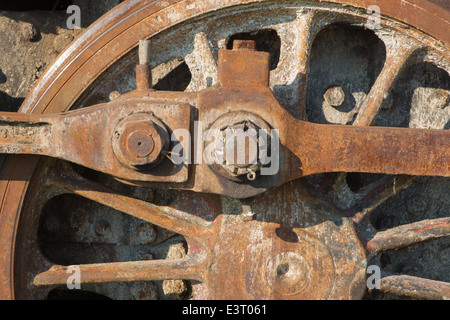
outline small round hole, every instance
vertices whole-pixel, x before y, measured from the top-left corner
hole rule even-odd
[[[279,279],[280,278],[284,276],[288,273],[290,268],[289,267],[289,263],[285,262],[278,265],[278,267],[276,269],[276,275]]]

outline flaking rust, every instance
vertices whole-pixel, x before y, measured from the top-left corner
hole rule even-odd
[[[36,103],[47,108],[44,115],[0,114],[0,149],[1,153],[43,155],[50,157],[44,176],[36,179],[27,192],[28,202],[21,208],[32,167],[17,174],[11,164],[6,168],[12,183],[1,187],[5,194],[12,194],[1,205],[5,212],[18,212],[25,227],[18,237],[16,251],[27,254],[15,255],[15,279],[27,279],[16,287],[5,274],[12,275],[7,239],[15,239],[16,221],[14,214],[0,214],[0,231],[5,231],[0,244],[5,253],[0,261],[5,267],[0,276],[0,297],[10,297],[14,291],[47,293],[52,289],[67,283],[68,266],[52,262],[42,255],[37,242],[28,238],[36,232],[25,232],[41,224],[48,227],[47,216],[41,219],[36,208],[55,197],[67,194],[89,200],[137,219],[133,236],[123,242],[142,245],[154,244],[163,233],[184,237],[188,245],[181,255],[166,254],[168,259],[155,259],[151,253],[143,253],[140,261],[77,264],[82,273],[81,284],[144,282],[166,280],[184,287],[180,279],[193,281],[192,293],[198,297],[216,299],[361,299],[366,291],[367,262],[374,254],[448,236],[450,223],[447,218],[417,222],[378,232],[365,225],[369,216],[362,208],[353,218],[313,192],[304,177],[333,172],[354,172],[440,176],[450,176],[449,131],[439,130],[369,127],[387,99],[387,95],[401,73],[423,50],[424,46],[405,46],[397,53],[389,52],[386,67],[361,105],[353,126],[339,125],[322,125],[305,121],[308,54],[300,51],[301,59],[295,69],[301,74],[293,82],[301,105],[295,113],[278,101],[270,85],[280,72],[271,78],[269,53],[257,51],[255,41],[237,39],[230,51],[222,41],[217,67],[205,32],[194,37],[194,53],[185,60],[193,65],[196,58],[203,58],[212,64],[206,67],[198,65],[200,72],[185,92],[156,91],[153,87],[149,41],[141,41],[140,62],[136,69],[136,90],[126,93],[113,92],[111,102],[60,114],[55,111],[62,106],[71,105],[85,86],[92,84],[82,76],[98,72],[116,56],[122,56],[137,43],[131,35],[114,29],[119,25],[127,30],[136,23],[127,18],[157,21],[134,34],[145,35],[155,33],[159,25],[173,26],[185,16],[194,17],[204,12],[242,4],[255,7],[264,1],[235,1],[207,2],[179,1],[139,2],[132,10],[124,5],[110,15],[122,22],[99,23],[93,33],[114,35],[114,40],[102,45],[94,41],[88,50],[77,51],[72,65],[55,81],[51,74],[41,82],[48,95],[36,102],[31,98],[25,103],[24,110],[30,109]],[[195,120],[209,128],[218,126],[224,139],[227,129],[276,129],[280,147],[272,160],[278,160],[278,170],[269,175],[259,174],[263,165],[252,166],[247,163],[197,163],[175,164],[169,157],[176,144],[171,135],[175,130],[184,129],[190,138],[182,141],[184,150],[198,148],[202,152],[209,144],[195,145]],[[380,290],[420,298],[448,298],[450,285],[444,282],[405,276],[383,274]],[[157,205],[153,196],[136,198],[86,177],[66,162],[72,162],[134,186],[180,190],[176,198],[167,205]],[[305,9],[298,11],[289,26],[301,24],[304,48],[310,48],[313,34],[326,25],[325,17],[337,22],[336,6],[317,16],[313,13],[324,5],[317,1],[318,7],[302,17]],[[347,98],[343,87],[320,94],[329,106],[338,110]],[[418,9],[410,4],[384,3],[386,12],[395,18],[406,10],[409,23]],[[112,225],[100,219],[88,236],[106,241]],[[448,43],[448,36],[428,21],[416,23],[424,30]],[[354,1],[330,1],[342,4],[370,5],[366,0]],[[222,153],[231,153],[238,147],[229,141]],[[190,309],[185,312],[214,314],[213,310]],[[240,150],[247,151],[260,146],[259,140],[251,148],[247,145]],[[82,217],[81,225],[90,227],[89,219]],[[26,158],[17,164],[18,168],[26,168]],[[30,256],[35,258],[29,271],[27,260]],[[12,187],[21,188],[22,192],[10,193]],[[78,56],[87,59],[90,63],[79,63]],[[150,288],[148,296],[154,297],[155,288]],[[30,199],[41,199],[37,207]],[[60,82],[60,87],[45,84]],[[247,139],[258,137],[247,133]],[[280,27],[277,31],[290,33]],[[424,7],[433,8],[427,1]]]
[[[23,131],[23,140],[20,136],[3,139],[4,153],[39,154],[64,159],[136,184],[150,186],[156,183],[175,182],[171,187],[199,192],[208,192],[240,198],[254,196],[291,180],[314,174],[334,172],[354,172],[442,176],[450,176],[450,132],[443,130],[367,127],[385,99],[376,88],[363,105],[355,126],[329,125],[315,124],[294,118],[279,104],[269,86],[269,53],[255,51],[255,41],[236,40],[232,50],[219,50],[218,85],[198,92],[193,102],[191,93],[171,93],[157,92],[151,88],[151,72],[137,73],[137,82],[144,82],[135,91],[122,95],[109,103],[60,115],[30,116],[30,120],[12,113],[2,113],[0,117],[10,120],[5,125],[15,132]],[[198,163],[191,163],[190,148],[198,148],[202,158],[211,145],[193,140],[195,139],[193,110],[199,117],[197,121],[207,129],[214,129],[219,121],[221,130],[248,121],[258,124],[255,128],[263,129],[268,137],[267,145],[276,146],[272,151],[271,162],[265,165],[274,169],[265,174],[264,168],[258,173],[251,164],[238,169],[235,164],[212,163],[203,159]],[[171,132],[183,129],[188,135],[177,150],[186,155],[184,162],[175,164],[170,159],[170,153],[177,143]],[[395,77],[391,71],[401,68],[395,65],[378,79],[383,85],[392,86]],[[34,130],[35,122],[49,123],[53,134],[49,135]],[[142,42],[144,47],[140,67],[149,68],[147,53],[149,42]],[[234,170],[244,170],[248,179],[243,184],[236,174],[222,174]],[[233,140],[226,148],[233,153],[239,142]],[[248,134],[241,132],[235,138],[252,139]],[[253,148],[257,155],[262,143],[258,140]],[[196,166],[195,170],[188,175],[189,166]],[[246,157],[250,157],[249,150],[242,150]],[[411,57],[411,49],[404,55]],[[399,63],[403,66],[403,57]]]

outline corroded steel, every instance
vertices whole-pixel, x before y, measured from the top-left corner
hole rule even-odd
[[[442,300],[448,300],[450,297],[450,285],[446,282],[425,279],[406,275],[387,275],[381,279],[380,284],[382,292],[392,293],[400,295],[407,295],[415,299]]]
[[[124,101],[118,98],[109,105],[103,105],[60,115],[42,116],[14,114],[10,113],[1,115],[3,135],[0,148],[3,153],[17,153],[42,155],[64,159],[130,181],[138,180],[150,181],[183,182],[187,180],[187,169],[181,164],[175,164],[163,155],[170,142],[170,136],[165,127],[189,130],[191,122],[190,116],[191,107],[185,104],[173,103],[154,104],[143,100],[131,100]],[[149,172],[140,172],[157,161],[161,163]],[[151,115],[152,112],[157,112],[160,118]],[[187,148],[188,142],[180,142]],[[12,119],[17,116],[16,121]]]
[[[179,92],[177,100],[186,100],[184,104],[178,103],[160,93],[155,97],[152,91],[139,89],[129,96],[125,94],[108,104],[75,111],[59,116],[29,116],[29,127],[23,115],[3,114],[6,139],[2,141],[2,153],[22,153],[46,155],[63,159],[133,182],[187,182],[173,187],[201,192],[209,192],[241,198],[250,197],[294,179],[314,174],[332,172],[350,172],[443,176],[450,176],[450,131],[436,130],[331,125],[315,124],[296,119],[287,112],[277,101],[268,86],[269,72],[269,57],[267,53],[245,49],[219,50],[219,86],[198,92],[195,106],[199,122],[212,129],[218,118],[238,112],[232,119],[221,123],[220,128],[251,119],[241,112],[246,112],[255,118],[257,114],[262,120],[253,120],[267,131],[268,127],[264,122],[279,132],[280,148],[272,156],[274,161],[279,161],[279,170],[269,175],[262,175],[255,180],[254,172],[249,172],[252,176],[248,184],[235,182],[223,175],[217,176],[206,162],[196,163],[195,177],[187,178],[185,169],[193,160],[174,167],[167,158],[164,165],[144,166],[153,164],[167,152],[170,136],[163,122],[172,130],[184,129],[190,131],[190,137],[195,137],[188,99]],[[192,145],[201,150],[202,156],[207,144],[196,146],[197,141],[184,141],[183,154]],[[147,116],[147,112],[153,112],[156,116]],[[156,123],[159,116],[163,121]],[[115,124],[125,117],[120,124]],[[29,142],[31,136],[34,140]]]
[[[136,170],[147,168],[151,165],[156,166],[164,157],[164,153],[166,153],[170,143],[170,138],[164,123],[155,117],[149,114],[141,114],[137,113],[130,116],[121,121],[115,129],[112,139],[112,145],[114,152],[122,163]]]
[[[425,220],[409,225],[405,225],[380,232],[374,235],[374,237],[368,241],[366,245],[368,252],[372,254],[377,252],[384,251],[395,248],[400,248],[424,241],[426,241],[442,237],[450,236],[450,218],[440,218],[442,219]]]
[[[85,75],[98,75],[109,65],[136,45],[136,40],[157,32],[161,25],[172,26],[178,16],[192,17],[208,11],[256,1],[227,1],[207,2],[198,7],[194,1],[130,1],[122,5],[91,29],[89,36],[82,37],[66,55],[63,62],[50,69],[27,100],[22,110],[49,113],[45,115],[2,114],[1,153],[39,154],[74,162],[131,183],[184,190],[177,208],[160,206],[121,194],[82,177],[67,165],[55,166],[41,182],[49,193],[67,193],[83,197],[185,236],[190,248],[185,259],[79,265],[85,283],[123,282],[180,279],[198,281],[192,290],[201,298],[224,299],[342,299],[361,298],[365,291],[366,255],[448,235],[448,219],[413,224],[363,238],[354,229],[360,218],[344,217],[338,209],[312,195],[304,182],[296,178],[319,173],[348,171],[380,173],[449,176],[449,135],[447,131],[315,124],[296,119],[279,104],[269,87],[269,57],[267,53],[254,51],[254,43],[246,41],[237,42],[233,49],[219,51],[218,85],[196,93],[157,92],[152,89],[150,68],[144,63],[137,69],[137,90],[120,96],[110,103],[59,115],[63,108],[69,107],[93,80]],[[280,132],[280,170],[274,175],[257,177],[254,181],[236,181],[218,173],[209,164],[175,165],[167,158],[174,145],[167,146],[171,130],[184,128],[194,136],[193,121],[198,119],[208,127],[231,114],[239,117],[249,112]],[[66,283],[68,268],[48,261],[39,251],[26,248],[31,241],[18,241],[16,249],[38,256],[28,271],[26,263],[14,267],[15,261],[26,262],[27,254],[15,257],[11,244],[18,239],[28,239],[28,234],[17,234],[19,218],[30,178],[37,160],[33,157],[22,157],[15,163],[8,161],[6,169],[8,184],[0,184],[0,194],[5,194],[0,219],[0,249],[8,249],[0,259],[0,298],[14,298],[14,278],[27,278],[16,287],[23,291],[44,290]],[[421,298],[448,298],[448,284],[405,276],[382,279],[382,290],[409,294]],[[412,52],[407,51],[379,80],[363,107],[360,125],[369,125]],[[417,20],[417,12],[435,9],[429,1],[417,7],[413,0],[401,5],[397,2],[379,1],[393,18],[406,13],[404,20],[448,43],[448,36],[427,19]],[[39,222],[39,215],[29,200],[23,214],[27,217],[22,223],[32,231]],[[246,198],[265,193],[243,201],[242,212],[226,213],[229,200],[209,194]],[[364,8],[373,2],[362,1],[330,1],[342,4],[353,4]],[[39,194],[40,185],[33,185],[28,194]],[[298,199],[302,199],[301,214],[296,214]],[[192,148],[187,140],[183,142],[184,151]],[[209,195],[195,195],[188,191],[204,192]],[[436,18],[445,19],[446,13],[440,13]]]
[[[150,41],[146,40],[141,40],[139,43],[139,63],[136,67],[136,89],[139,90],[152,89],[152,76],[151,71],[149,51],[150,45]]]
[[[199,210],[197,206],[189,201],[189,193],[183,203],[183,210],[153,205],[147,202],[120,195],[80,176],[68,165],[56,166],[54,173],[46,178],[50,183],[73,193],[95,201],[184,235],[189,243],[191,250],[184,259],[175,260],[128,262],[79,265],[82,275],[82,284],[93,283],[143,281],[169,279],[184,279],[197,281],[209,287],[206,298],[213,299],[316,299],[360,299],[365,290],[365,251],[355,232],[351,220],[340,218],[338,212],[323,201],[311,198],[304,205],[311,208],[302,217],[290,215],[288,220],[280,213],[290,214],[283,204],[275,201],[281,191],[286,201],[293,201],[296,197],[308,195],[304,184],[299,182],[291,186],[281,186],[282,190],[272,190],[263,197],[256,198],[246,204],[248,212],[241,213],[246,216],[253,215],[253,219],[244,219],[239,215],[222,214],[223,208],[212,204],[208,209],[213,218],[211,222],[186,212]],[[32,286],[44,289],[66,283],[69,267],[54,264],[41,258],[34,261]]]

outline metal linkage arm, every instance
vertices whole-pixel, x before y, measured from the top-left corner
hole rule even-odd
[[[130,181],[183,182],[187,180],[187,169],[183,164],[176,165],[164,156],[171,148],[171,128],[190,130],[191,121],[190,116],[191,106],[181,103],[155,103],[151,101],[140,99],[126,99],[120,101],[74,111],[58,115],[41,115],[10,113],[0,113],[0,153],[9,154],[31,154],[48,156],[65,160]]]

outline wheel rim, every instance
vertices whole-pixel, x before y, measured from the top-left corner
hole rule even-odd
[[[79,79],[83,75],[102,58],[101,54],[92,59],[89,59],[89,63],[81,65],[81,61],[86,61],[83,57],[73,60],[67,59],[70,63],[66,62],[63,57],[58,61],[63,61],[66,66],[56,63],[56,69],[52,69],[44,75],[43,79],[35,88],[20,111],[24,112],[51,112],[60,111],[57,106],[64,106],[64,109],[81,107],[85,103],[87,98],[82,95],[83,91],[88,91],[87,87],[95,87],[94,79],[111,64],[108,62],[99,64],[93,71],[93,76],[85,81]],[[12,194],[16,194],[15,198],[9,196],[4,198],[3,209],[8,214],[2,214],[2,219],[7,219],[7,223],[1,225],[5,225],[5,232],[10,235],[2,240],[3,248],[8,248],[10,255],[4,257],[3,266],[4,274],[1,280],[6,286],[12,289],[6,293],[2,292],[7,297],[13,297],[14,286],[11,280],[14,267],[11,265],[13,253],[16,250],[13,244],[17,238],[16,229],[19,224],[19,218],[25,195],[27,191],[28,183],[31,179],[34,168],[38,160],[30,157],[31,158],[22,158],[21,162],[13,163],[10,158],[4,174],[8,174],[8,184],[3,184],[4,195]],[[104,27],[111,17],[114,22],[123,19],[119,25],[132,25],[135,32],[133,38],[125,41],[130,45],[120,48],[121,51],[113,51],[112,56],[117,55],[116,58],[124,55],[127,50],[136,45],[139,39],[147,37],[153,33],[148,30],[152,30],[153,26],[149,26],[148,22],[135,23],[137,16],[150,16],[155,13],[154,19],[157,19],[156,13],[162,13],[158,10],[168,10],[172,4],[162,9],[158,8],[158,4],[150,4],[146,8],[146,3],[136,4],[130,0],[127,6],[123,5],[112,12],[110,18],[106,18],[98,23],[92,28],[92,34],[98,32],[96,35],[89,35],[82,39],[78,39],[79,43],[86,42],[95,45],[95,41],[91,41],[98,33],[104,33],[104,36],[97,38],[105,42],[110,33],[105,31],[110,27]],[[359,274],[359,276],[355,276],[355,282],[358,284],[351,287],[353,291],[349,294],[345,295],[341,293],[341,297],[348,298],[361,296],[361,284],[364,278],[363,274]],[[191,16],[188,15],[182,18],[171,20],[169,19],[157,25],[162,30],[169,26],[174,25],[179,21],[188,19],[200,13],[207,12],[213,8],[202,8],[202,12],[196,12]],[[64,81],[62,74],[55,70],[65,69],[72,61],[79,64],[79,68],[70,66],[76,70],[68,83]],[[332,13],[328,12],[332,17],[326,24],[320,25],[317,29],[313,30],[311,34],[317,34],[328,24],[334,22],[351,20],[349,16],[342,20],[343,12],[339,12],[334,18]],[[432,40],[426,39],[425,42],[428,46],[433,46],[434,50],[441,53],[442,48],[439,44],[435,44]],[[86,51],[81,50],[77,51],[69,49],[65,54],[75,56],[82,56]],[[362,271],[365,268],[364,253],[358,249],[359,254],[357,255],[361,261]],[[197,89],[203,85],[207,84],[205,79],[197,80],[200,84],[189,89]],[[405,180],[400,180],[400,188],[407,185],[411,182],[405,178]],[[318,298],[337,297],[340,295],[334,296],[327,291],[326,296],[317,296]],[[318,16],[305,14],[305,22]],[[295,116],[304,117],[307,110],[300,112]],[[119,33],[118,37],[129,35],[131,31],[127,32]],[[272,76],[276,81],[279,75],[275,70]],[[200,45],[202,44],[202,36],[198,36],[197,40]],[[404,64],[398,63],[396,68],[400,70]],[[191,241],[190,246],[190,252],[195,245]],[[358,247],[358,243],[355,237],[354,247]],[[238,33],[235,29],[233,32],[229,31],[230,35]],[[411,53],[406,52],[404,56],[408,57]],[[73,84],[79,82],[78,89]],[[70,92],[64,88],[70,86]],[[301,100],[307,97],[295,97]],[[173,5],[181,5],[183,2],[177,3]],[[212,73],[215,70],[205,70]],[[36,225],[29,227],[37,229]],[[197,293],[203,290],[198,288]],[[111,46],[114,41],[107,44]],[[132,55],[127,59],[132,60]],[[218,291],[225,292],[222,288]],[[312,25],[308,21],[306,25]],[[124,60],[127,61],[126,54]],[[52,82],[52,86],[47,85]],[[295,114],[296,110],[291,110]],[[20,169],[20,174],[16,172]],[[18,251],[20,246],[16,246]],[[24,286],[18,285],[17,288]],[[225,297],[218,295],[219,298]],[[424,37],[419,39],[423,41]],[[159,59],[163,60],[164,56]],[[72,47],[76,48],[76,44]],[[323,184],[321,188],[325,188]],[[240,30],[244,32],[247,30]]]

